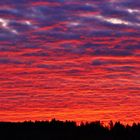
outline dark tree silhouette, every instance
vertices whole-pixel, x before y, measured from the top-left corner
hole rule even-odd
[[[140,140],[140,124],[138,123],[139,124],[134,123],[132,126],[128,125],[124,125],[119,122],[113,123],[111,120],[108,127],[105,126],[99,121],[87,123],[81,123],[80,125],[76,125],[76,122],[72,121],[61,121],[54,119],[50,120],[52,121],[39,121],[31,122],[33,121],[17,122],[18,123],[10,122],[0,122],[0,140],[50,140]]]

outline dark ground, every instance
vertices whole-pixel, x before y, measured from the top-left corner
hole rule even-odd
[[[113,124],[113,122],[110,122],[108,127],[104,126],[99,122],[101,121],[88,123],[83,123],[82,122],[80,126],[77,126],[75,122],[71,121],[67,121],[63,122],[54,119],[50,121],[41,121],[31,122],[31,121],[19,123],[5,122],[1,122],[0,125],[0,140],[140,140],[140,124],[135,124],[135,122],[132,126],[126,125],[124,125],[119,122],[117,122]]]

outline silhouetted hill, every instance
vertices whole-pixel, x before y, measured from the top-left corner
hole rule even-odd
[[[126,126],[120,123],[121,122],[115,122],[117,123],[110,122],[108,127],[102,125],[99,121],[88,123],[81,123],[81,125],[76,125],[76,122],[70,121],[65,121],[65,122],[53,119],[50,121],[41,121],[31,122],[31,121],[19,123],[9,122],[0,122],[0,140],[140,140],[140,124],[135,124],[135,122],[132,126],[126,125]]]

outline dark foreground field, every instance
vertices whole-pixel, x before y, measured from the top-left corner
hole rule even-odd
[[[75,122],[66,121],[64,122],[53,119],[54,120],[49,121],[45,121],[27,122],[17,123],[1,122],[0,125],[0,140],[140,140],[140,124],[135,124],[135,123],[131,126],[127,125],[125,126],[119,122],[114,123],[110,122],[108,127],[103,126],[99,121],[97,122],[87,123],[83,123],[82,122],[80,126],[77,126]]]

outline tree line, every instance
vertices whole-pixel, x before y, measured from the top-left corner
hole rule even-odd
[[[0,122],[0,140],[51,140],[140,140],[140,123],[133,123],[133,125],[125,125],[119,122],[112,123],[114,122],[110,121],[108,126],[104,126],[100,121],[81,123],[80,125],[75,124],[77,123],[73,121],[62,121],[54,119],[50,120],[52,121],[39,121],[31,122],[33,121],[17,122]]]

